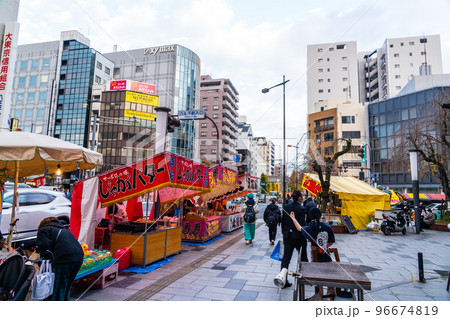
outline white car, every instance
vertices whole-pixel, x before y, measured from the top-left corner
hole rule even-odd
[[[8,182],[6,182],[4,186],[5,190],[5,192],[9,191],[13,191],[14,189],[14,183]],[[28,189],[32,187],[31,186],[27,184],[22,183],[18,183],[17,188],[18,186],[18,189],[24,188]]]
[[[17,221],[13,236],[13,241],[35,238],[37,234],[37,230],[40,223],[45,217],[56,217],[64,224],[68,225],[70,221],[71,202],[63,193],[59,192],[29,188],[18,188],[19,200],[19,214],[16,214]],[[11,214],[13,198],[13,192],[8,191],[3,194],[3,204],[1,214],[1,221],[0,228],[5,237],[9,232],[9,226],[11,222]]]
[[[431,204],[426,206],[425,208],[426,210],[431,209],[429,210],[433,211],[431,212],[436,214],[438,210],[442,212],[444,208],[444,205],[440,203],[433,203]],[[450,208],[450,205],[449,206]]]

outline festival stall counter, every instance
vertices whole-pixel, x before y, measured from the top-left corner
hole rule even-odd
[[[132,164],[102,174],[95,178],[96,182],[91,182],[98,193],[98,203],[93,204],[94,210],[100,206],[104,208],[123,203],[150,193],[153,202],[151,216],[144,216],[132,213],[134,218],[114,223],[112,227],[111,238],[111,252],[113,256],[118,249],[129,248],[131,252],[131,264],[145,267],[149,264],[177,253],[181,252],[181,213],[177,216],[166,216],[175,211],[176,205],[168,205],[159,218],[162,206],[168,203],[174,203],[179,199],[189,198],[203,194],[209,190],[208,167],[173,154],[165,152]],[[88,183],[79,183],[84,186],[74,188],[72,212],[81,210],[82,204],[77,208],[77,202],[82,202],[83,196],[92,192],[91,187],[84,191]],[[104,209],[97,209],[97,219],[94,212],[93,228],[95,228],[97,220],[105,217]],[[86,224],[75,228],[73,231],[76,237],[81,230],[91,229]]]
[[[182,240],[188,242],[198,242],[203,243],[217,236],[222,232],[223,226],[223,220],[228,218],[229,215],[235,214],[235,212],[226,209],[226,201],[229,195],[239,188],[237,176],[237,172],[224,166],[219,165],[210,169],[208,174],[210,186],[210,191],[200,196],[199,201],[208,206],[197,206],[194,212],[185,215],[183,222]]]
[[[237,204],[232,204],[228,210],[222,215],[222,232],[227,233],[231,232],[242,227],[243,227],[243,220],[242,216],[241,205]],[[239,183],[239,187],[235,191],[230,194],[226,194],[226,199],[229,201],[233,199],[244,197],[250,193],[254,193],[258,191],[258,178],[245,173],[238,176]]]

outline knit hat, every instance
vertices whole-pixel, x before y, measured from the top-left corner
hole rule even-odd
[[[252,193],[251,193],[247,195],[248,198],[253,199],[254,198],[254,194]]]

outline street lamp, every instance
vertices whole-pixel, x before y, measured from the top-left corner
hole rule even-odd
[[[282,193],[283,207],[285,203],[286,181],[286,140],[285,119],[285,84],[290,81],[289,80],[285,81],[285,77],[283,74],[283,82],[269,88],[266,88],[262,89],[262,93],[268,93],[270,89],[277,87],[281,85],[283,86],[283,163],[282,167],[283,166],[282,170],[283,170],[282,182],[283,186]]]
[[[411,176],[413,192],[413,198],[415,217],[416,230],[416,234],[420,234],[421,222],[419,208],[419,191],[418,168],[418,154],[419,150],[415,149],[411,149],[413,150],[409,150],[410,158],[410,164]]]

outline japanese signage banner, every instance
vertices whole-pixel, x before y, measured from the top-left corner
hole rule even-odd
[[[321,185],[319,182],[317,182],[308,176],[306,175],[304,175],[302,183],[302,187],[311,193],[317,196],[322,190]]]
[[[165,193],[177,198],[166,198],[162,201],[174,200],[179,197],[186,197],[200,194],[209,191],[208,166],[192,161],[171,153],[166,152],[117,169],[109,172],[104,173],[98,176],[99,180],[99,195],[102,208],[116,203],[143,195],[155,190],[159,190],[164,188],[181,189],[185,192],[176,191],[170,192],[166,191]]]
[[[235,191],[239,187],[238,178],[237,172],[224,166],[219,165],[210,169],[209,174],[209,181],[211,189],[209,193],[202,195],[202,201],[212,201],[220,199],[223,196],[229,193]]]
[[[132,118],[136,116],[137,118],[145,120],[155,121],[156,119],[156,113],[150,113],[137,111],[126,109],[124,111],[124,117],[128,117]]]
[[[155,95],[156,93],[156,86],[154,85],[128,80],[120,80],[116,81],[110,81],[109,84],[109,89],[110,91],[121,90],[125,90],[134,91],[147,94]]]
[[[128,102],[136,103],[141,104],[152,106],[158,106],[159,101],[159,97],[157,96],[153,96],[134,92],[126,91],[125,101]]]

